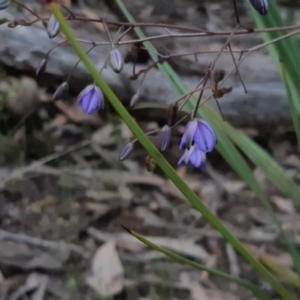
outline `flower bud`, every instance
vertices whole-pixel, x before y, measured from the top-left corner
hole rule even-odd
[[[94,112],[98,109],[104,109],[104,97],[102,91],[94,84],[90,84],[92,85],[89,85],[85,88],[82,91],[79,95],[77,99],[77,103],[82,106],[81,107],[82,109],[86,114],[90,114]]]
[[[133,150],[134,144],[133,142],[129,142],[127,143],[121,147],[119,158],[120,161],[122,161],[126,158],[128,157],[128,156],[131,152]]]
[[[223,80],[223,79],[225,75],[225,71],[221,69],[217,69],[214,71],[213,78],[214,82],[217,83],[218,83]]]
[[[112,68],[116,73],[120,73],[122,71],[124,64],[123,57],[121,53],[118,48],[113,48],[110,52],[110,64]]]
[[[53,101],[59,100],[61,99],[65,99],[67,97],[69,89],[69,86],[67,82],[64,82],[60,84],[59,87],[58,87],[53,95]]]
[[[10,0],[0,0],[0,10],[3,10],[7,8],[7,6],[8,8],[11,2]]]
[[[46,58],[42,59],[42,60],[36,69],[36,74],[37,76],[40,75],[45,72],[47,66],[47,62],[48,62]]]
[[[135,93],[137,94],[134,94],[130,101],[130,107],[133,107],[140,98],[140,97],[139,93]]]
[[[268,12],[268,0],[250,0],[250,2],[255,9],[262,15],[266,15]]]
[[[60,32],[60,25],[55,16],[54,17],[53,13],[49,19],[47,26],[47,31],[49,38],[53,38],[57,36]]]
[[[161,151],[165,151],[169,145],[171,138],[171,128],[167,125],[165,125],[162,129],[160,133],[161,139]]]

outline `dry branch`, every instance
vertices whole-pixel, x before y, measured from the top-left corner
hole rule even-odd
[[[258,72],[259,83],[247,83],[247,79],[243,74],[248,91],[248,95],[246,95],[237,77],[229,81],[234,90],[220,101],[223,113],[227,121],[237,127],[251,127],[266,131],[274,130],[274,126],[291,126],[291,121],[285,89],[277,75],[271,74],[273,68],[268,66],[265,74]],[[0,63],[21,73],[34,76],[36,67],[49,50],[59,42],[62,38],[49,39],[44,28],[39,26],[9,28],[5,25],[0,25]],[[50,56],[46,72],[41,79],[49,84],[56,84],[64,80],[78,59],[69,46],[62,46],[54,50]],[[176,94],[158,70],[151,70],[147,76],[142,88],[141,97],[146,102],[170,103],[176,98]],[[122,100],[127,103],[139,87],[139,80],[133,81],[129,79],[132,71],[132,65],[128,64],[120,74],[116,74],[108,68],[103,73],[104,78]],[[78,92],[91,81],[90,76],[80,63],[71,79],[70,84],[73,91]],[[108,47],[96,47],[89,55],[97,66],[101,66],[106,58]],[[184,75],[182,79],[186,85],[193,89],[199,81],[200,76],[190,76]],[[94,33],[89,33],[88,39],[92,41],[104,41],[104,37]],[[14,18],[8,12],[3,11],[1,17]],[[86,36],[86,32],[83,30],[76,32],[79,37]],[[248,63],[245,67],[244,74],[252,63]],[[228,64],[231,59],[228,55],[228,60]],[[203,57],[204,64],[207,59]]]

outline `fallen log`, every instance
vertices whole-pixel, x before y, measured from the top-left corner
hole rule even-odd
[[[227,121],[238,127],[249,127],[267,131],[272,130],[277,126],[291,126],[291,121],[286,93],[277,73],[271,73],[277,68],[270,66],[263,76],[259,70],[264,67],[262,65],[252,66],[249,62],[245,68],[241,67],[240,71],[244,77],[249,94],[245,94],[240,83],[236,78],[231,78],[228,82],[233,88],[232,92],[220,100],[223,113]],[[50,49],[63,39],[59,37],[49,40],[44,27],[38,26],[9,28],[5,25],[0,25],[0,63],[15,70],[19,73],[34,76],[36,67]],[[55,49],[50,56],[46,72],[39,80],[55,85],[64,80],[77,61],[77,57],[69,45],[64,45]],[[158,70],[154,69],[148,73],[142,89],[141,95],[142,101],[169,104],[177,97],[172,87]],[[128,102],[139,86],[140,80],[133,81],[129,79],[132,72],[132,65],[128,63],[120,74],[116,74],[109,68],[103,71],[103,77],[123,102]],[[79,64],[70,81],[70,86],[75,92],[79,92],[85,85],[92,81],[83,64]],[[90,56],[95,65],[100,68],[107,56],[108,47],[101,46],[91,51]],[[87,33],[83,30],[76,30],[77,36],[94,41],[103,41],[107,39],[99,34],[91,33],[86,37]],[[195,76],[182,76],[182,80],[191,89],[196,86],[201,77]],[[13,19],[12,15],[6,11],[1,11],[1,18]],[[253,82],[254,73],[250,73],[258,67],[257,78],[261,78],[258,83]],[[228,60],[222,63],[225,67],[232,66],[232,62]],[[121,46],[121,51],[125,51],[125,46]],[[211,105],[215,106],[212,100]],[[248,78],[251,83],[247,83]]]

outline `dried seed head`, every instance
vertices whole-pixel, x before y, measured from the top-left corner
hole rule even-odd
[[[134,94],[130,101],[130,107],[134,107],[134,106],[140,98],[140,97],[139,93],[135,93],[137,94]]]
[[[4,9],[8,8],[11,2],[10,0],[0,0],[0,10],[4,10]]]
[[[67,82],[64,82],[60,84],[59,87],[58,87],[53,95],[53,101],[56,101],[61,99],[65,99],[67,97],[69,89],[69,86]]]
[[[262,15],[264,16],[265,15],[268,13],[268,0],[250,0],[250,2],[255,9]]]
[[[127,158],[129,154],[130,154],[134,147],[134,142],[129,142],[125,144],[121,147],[119,158],[120,161],[122,161]]]
[[[223,79],[225,75],[225,71],[221,69],[217,69],[214,71],[213,78],[214,82],[217,83],[218,83],[223,80]]]
[[[232,91],[232,87],[223,87],[225,88],[221,88],[215,91],[214,90],[214,94],[213,92],[215,98],[221,98],[226,94],[230,93]]]
[[[112,68],[116,73],[120,73],[122,71],[124,64],[123,57],[121,53],[118,48],[113,48],[110,52],[110,63]]]
[[[36,69],[36,74],[37,76],[43,74],[45,71],[47,66],[47,62],[48,62],[46,58],[42,59],[42,60]]]
[[[53,38],[57,36],[60,32],[60,25],[55,16],[54,17],[53,13],[49,19],[47,26],[47,31],[49,38]]]

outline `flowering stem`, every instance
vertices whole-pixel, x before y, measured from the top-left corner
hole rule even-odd
[[[139,126],[103,79],[76,39],[72,31],[57,5],[52,1],[48,1],[50,9],[60,24],[62,30],[79,57],[88,70],[98,86],[99,86],[110,102],[116,111],[121,117],[137,139],[168,177],[197,210],[205,216],[209,223],[213,226],[255,267],[282,297],[284,300],[292,300],[292,298],[286,290],[270,273],[242,244],[222,223],[197,196],[179,176],[172,167],[154,145]]]

